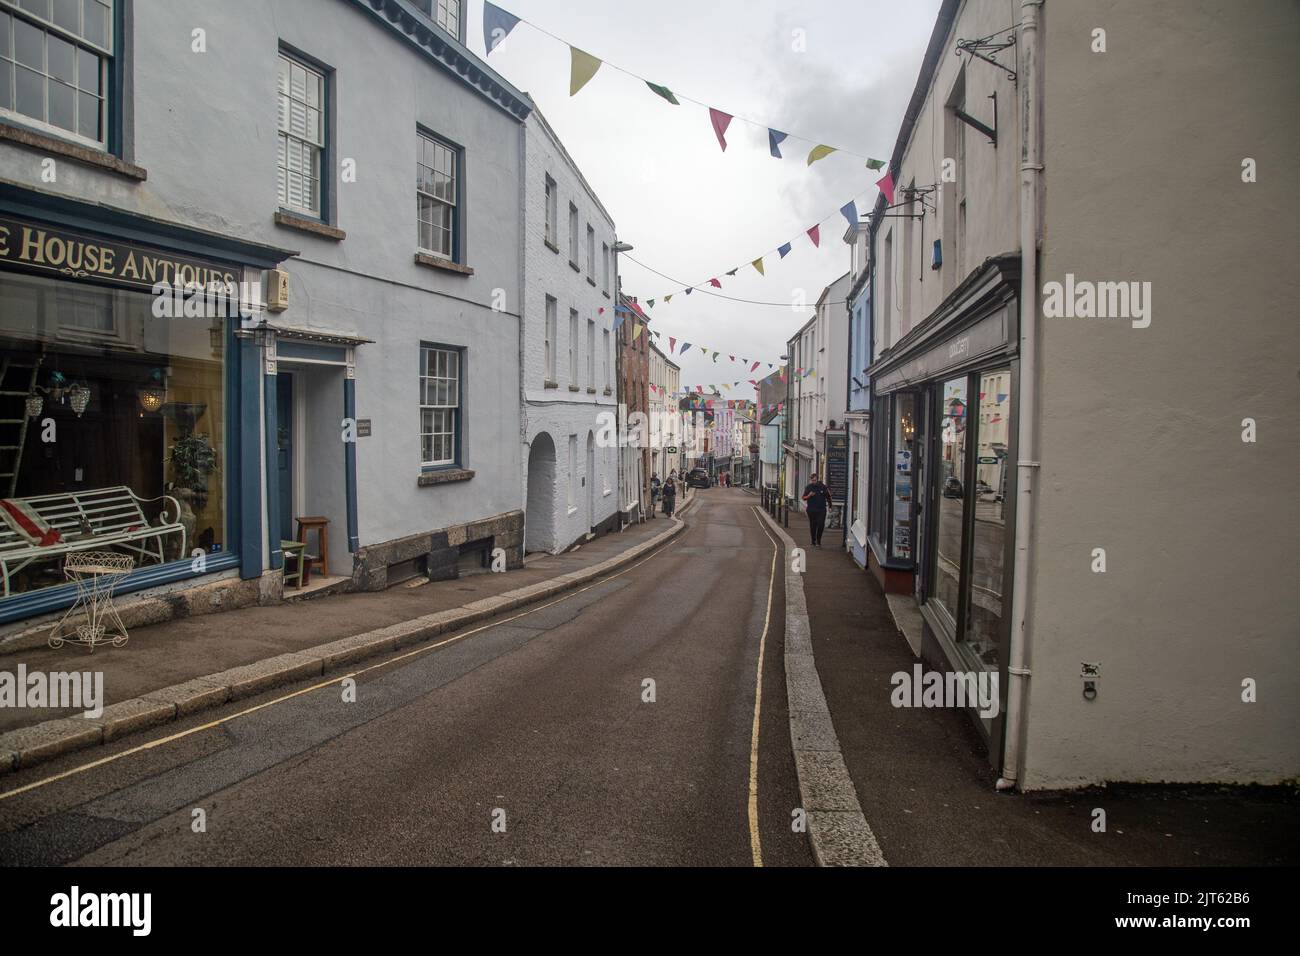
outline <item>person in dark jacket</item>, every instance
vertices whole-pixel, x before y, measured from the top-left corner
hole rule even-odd
[[[675,502],[677,491],[676,482],[671,474],[664,484],[661,493],[663,504],[663,512],[665,516],[672,517],[675,506]]]
[[[809,483],[805,488],[802,495],[809,521],[811,541],[814,547],[820,547],[828,509],[833,503],[828,487],[820,481],[818,476],[815,472],[810,477]]]

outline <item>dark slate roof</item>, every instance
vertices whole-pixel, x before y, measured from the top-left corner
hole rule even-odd
[[[357,6],[408,40],[427,57],[477,93],[520,120],[528,117],[531,107],[524,94],[511,85],[465,46],[433,22],[408,0],[350,0]]]

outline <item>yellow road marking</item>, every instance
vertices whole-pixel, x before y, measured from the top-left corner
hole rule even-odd
[[[758,819],[758,779],[759,741],[763,670],[766,638],[770,627],[773,593],[778,552],[776,540],[771,536],[757,511],[757,506],[750,506],[755,508],[755,517],[774,548],[771,565],[767,603],[764,625],[760,640],[757,669],[755,702],[751,736],[748,812],[752,860],[755,867],[763,866]]]
[[[138,753],[144,752],[213,728],[270,707],[326,687],[337,686],[342,680],[355,677],[437,649],[556,605],[637,568],[663,553],[680,540],[681,533],[647,557],[616,573],[603,577],[591,584],[570,592],[546,604],[500,620],[496,620],[431,645],[427,645],[358,670],[343,674],[248,708],[231,715],[170,735],[70,769],[0,794],[0,801],[88,771]]]

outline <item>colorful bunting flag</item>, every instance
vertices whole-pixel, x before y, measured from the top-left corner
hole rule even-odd
[[[819,144],[812,149],[807,158],[806,165],[810,166],[815,162],[828,156],[836,151],[836,148],[828,146],[823,144]]]
[[[666,304],[671,302],[672,295],[667,295],[663,298]]]
[[[693,290],[693,287],[689,287],[691,288],[686,288],[684,291],[686,295],[690,295]]]
[[[781,259],[785,258],[791,251],[792,247],[791,243],[788,242],[778,247],[778,252]]]
[[[762,257],[757,258],[759,259],[754,260],[751,264],[760,275],[765,275],[764,266]]]
[[[709,284],[714,287],[718,288],[722,287],[720,282],[717,278],[713,278],[709,280]]]
[[[883,194],[890,205],[894,205],[894,183],[891,172],[886,172],[885,176],[876,182],[876,184]]]
[[[676,341],[675,337],[669,336],[670,350],[670,354],[672,354],[675,348]]]
[[[519,22],[519,18],[492,3],[485,0],[483,16],[483,35],[488,56],[505,38]]]
[[[758,366],[762,363],[758,362],[754,362],[750,369],[751,373],[752,372],[759,367]]]
[[[720,111],[713,108],[709,108],[710,119],[721,149],[725,152],[727,145],[725,138],[725,134],[733,116]]]
[[[807,230],[807,234],[815,247],[819,247],[819,225],[815,225]]]
[[[787,138],[787,134],[777,130],[769,128],[769,147],[771,156],[778,159],[783,158],[779,148],[781,142]]]
[[[573,96],[592,79],[602,64],[599,59],[571,45],[571,82],[570,95]]]
[[[668,87],[650,82],[646,81],[648,87],[655,93],[673,105],[680,105],[679,101]]]
[[[684,355],[687,350],[691,347],[691,343],[687,342],[683,342],[679,355]]]
[[[869,158],[866,163],[866,167],[874,171],[877,171],[885,166],[885,161],[873,158]]]
[[[650,308],[654,308],[655,303],[655,299],[648,299],[647,301],[648,305]]]
[[[858,225],[858,214],[855,200],[850,200],[845,206],[841,207],[840,212],[844,215],[848,222],[850,228],[856,232]]]
[[[638,321],[634,324],[633,341],[635,342],[639,336],[642,332],[644,328],[643,324]]]

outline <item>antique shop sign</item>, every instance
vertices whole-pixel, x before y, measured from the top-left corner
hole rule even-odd
[[[0,215],[0,265],[57,278],[116,285],[151,292],[159,282],[174,288],[191,289],[232,288],[241,278],[236,267],[167,252],[133,243],[102,239]]]

